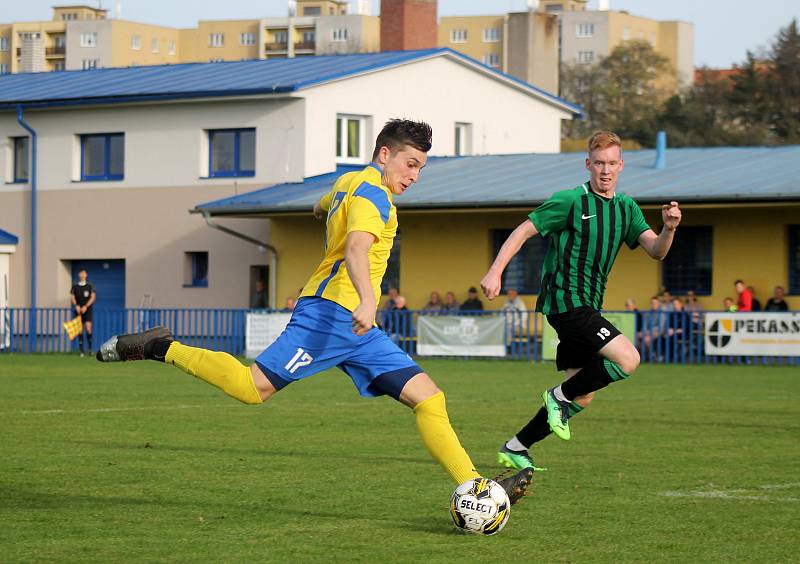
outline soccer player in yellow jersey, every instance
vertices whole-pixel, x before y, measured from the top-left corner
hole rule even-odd
[[[426,373],[375,325],[376,308],[382,280],[398,225],[393,198],[402,194],[415,182],[426,163],[432,137],[431,127],[424,123],[397,119],[388,121],[377,138],[372,163],[362,170],[342,175],[327,194],[313,207],[314,216],[326,220],[325,256],[303,289],[287,328],[274,343],[259,355],[252,366],[246,367],[229,354],[190,347],[173,340],[168,330],[162,327],[136,334],[116,336],[104,343],[96,357],[103,362],[150,359],[168,363],[219,388],[243,403],[260,404],[289,384],[335,366],[347,373],[362,396],[389,395],[413,410],[422,439],[428,450],[458,484],[480,476],[449,423],[443,393]],[[532,478],[532,469],[527,468],[499,482],[507,491],[513,504],[524,494]]]

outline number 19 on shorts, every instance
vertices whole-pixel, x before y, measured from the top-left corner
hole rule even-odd
[[[296,353],[290,361],[284,367],[290,374],[294,374],[299,368],[309,365],[313,360],[311,356],[301,348],[298,347]]]

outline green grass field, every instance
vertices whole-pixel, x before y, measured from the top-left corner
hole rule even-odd
[[[160,561],[519,562],[618,562],[797,561],[800,532],[800,375],[798,369],[750,367],[642,367],[631,380],[601,391],[593,405],[572,422],[573,438],[568,444],[551,436],[536,449],[537,463],[550,469],[536,476],[532,495],[513,509],[507,528],[494,538],[468,536],[454,532],[446,507],[455,484],[426,454],[410,411],[389,399],[362,400],[344,375],[331,371],[290,387],[261,407],[246,407],[173,368],[150,362],[110,365],[66,355],[0,356],[0,561],[103,562]],[[422,363],[446,392],[452,421],[480,470],[490,476],[500,471],[494,459],[498,445],[534,412],[538,392],[559,379],[552,366],[517,362],[427,361]]]

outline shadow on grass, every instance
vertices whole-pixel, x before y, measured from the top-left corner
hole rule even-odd
[[[175,498],[163,499],[112,495],[70,494],[54,492],[44,492],[2,487],[0,497],[3,501],[0,509],[10,509],[15,511],[34,510],[67,510],[78,516],[81,510],[88,510],[94,515],[99,511],[111,511],[118,515],[117,510],[124,508],[168,508],[208,514],[205,522],[227,519],[257,520],[259,511],[253,507],[263,507],[264,522],[273,522],[277,514],[283,518],[290,517],[306,518],[330,521],[339,526],[349,523],[358,528],[363,528],[363,522],[380,523],[391,529],[406,529],[414,532],[443,536],[459,534],[455,529],[449,526],[447,516],[434,522],[424,518],[405,520],[394,517],[369,516],[361,513],[356,517],[346,512],[339,512],[298,508],[296,504],[281,506],[266,503],[262,504],[251,499],[246,502],[222,503],[207,500],[202,502]]]

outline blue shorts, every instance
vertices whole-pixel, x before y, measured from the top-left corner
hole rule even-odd
[[[291,383],[336,366],[349,375],[361,396],[372,397],[387,394],[397,399],[408,380],[424,371],[380,329],[374,328],[361,337],[352,332],[352,313],[335,302],[317,297],[303,297],[297,303],[289,323],[279,338],[256,358],[256,363],[277,390]]]

